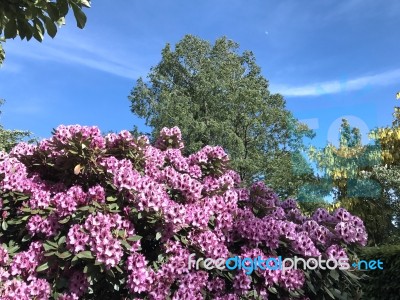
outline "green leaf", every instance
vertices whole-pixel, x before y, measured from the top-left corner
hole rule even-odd
[[[132,249],[131,248],[131,245],[128,244],[127,241],[123,240],[122,239],[121,244],[128,250]]]
[[[11,225],[21,224],[22,222],[22,220],[20,219],[15,219],[17,220],[12,220],[8,221],[8,224]]]
[[[331,298],[331,299],[335,299],[335,297],[329,289],[325,286],[324,285],[324,289],[326,292]]]
[[[352,279],[357,280],[359,279],[359,277],[351,272],[344,270],[343,271],[346,275]]]
[[[71,266],[75,266],[79,261],[79,259],[76,254],[72,259],[71,262]]]
[[[41,272],[47,270],[49,267],[49,263],[47,260],[46,262],[36,268],[36,272]]]
[[[268,287],[268,291],[269,291],[274,294],[277,294],[278,293],[275,287]]]
[[[85,26],[87,19],[86,15],[83,12],[79,6],[72,2],[71,5],[77,24],[77,26],[81,29],[83,29]]]
[[[43,243],[43,246],[46,252],[47,251],[56,250],[57,248],[57,246],[55,247],[51,245],[50,245],[47,243]]]
[[[57,0],[57,5],[60,15],[60,17],[62,17],[66,16],[69,10],[68,1],[66,0]]]
[[[102,209],[102,207],[97,201],[93,201],[92,204],[94,206],[97,208]]]
[[[297,298],[301,295],[296,291],[289,291],[289,294],[294,297]]]
[[[117,200],[117,197],[113,196],[109,196],[105,199],[109,202],[113,202]]]
[[[8,227],[8,225],[6,221],[4,219],[2,222],[2,226],[1,226],[4,231],[6,231]]]
[[[91,208],[88,206],[82,206],[84,207],[80,207],[76,210],[83,211],[87,211]]]
[[[119,207],[117,203],[113,203],[108,205],[108,209],[111,211],[118,211]]]
[[[58,257],[62,259],[65,259],[70,257],[73,255],[68,251],[65,252],[61,253],[56,252],[58,253],[56,253],[57,257]]]
[[[110,269],[109,268],[106,272],[107,274],[113,278],[115,278],[115,273]]]
[[[77,257],[83,259],[81,258],[92,259],[94,258],[91,252],[92,251],[83,251],[81,252],[80,252],[76,255]]]
[[[316,295],[317,294],[313,284],[308,280],[306,280],[306,283],[309,289]]]
[[[19,246],[9,246],[8,249],[8,253],[11,254],[17,253],[15,252],[19,250]]]
[[[322,279],[322,275],[320,271],[318,270],[316,270],[315,273],[320,279]]]
[[[24,195],[17,198],[18,201],[22,201],[26,200],[30,198],[30,196],[26,195]]]
[[[49,15],[50,19],[50,20],[54,22],[59,20],[60,16],[56,3],[50,2],[48,2],[47,5],[47,14]]]
[[[32,212],[31,208],[26,207],[23,207],[19,209],[23,212],[26,212],[31,213]],[[34,214],[33,212],[32,214]]]
[[[57,32],[57,27],[54,22],[49,18],[47,17],[45,20],[45,25],[47,32],[48,33],[50,37],[54,38],[56,36]]]
[[[335,270],[331,270],[330,272],[330,276],[336,281],[340,280],[339,279],[339,273]]]
[[[17,26],[16,21],[15,19],[11,19],[6,23],[4,31],[4,36],[6,39],[15,38],[17,34]]]
[[[120,273],[123,274],[124,272],[118,265],[116,267],[115,265],[115,269]]]
[[[5,52],[3,48],[1,42],[0,45],[0,65],[2,64],[5,58]]]
[[[41,26],[38,24],[42,24],[40,22],[36,22],[34,25],[33,36],[37,41],[42,42],[43,40],[43,31],[41,30]]]
[[[67,216],[67,217],[63,219],[58,221],[60,224],[65,224],[70,220],[70,216]]]
[[[47,252],[43,254],[45,255],[43,256],[48,257],[56,255],[57,252],[55,251],[50,251],[52,252]]]
[[[33,21],[33,23],[38,32],[40,32],[42,37],[43,40],[43,36],[45,32],[45,27],[41,20],[39,18],[35,18]]]
[[[47,239],[46,243],[54,247],[54,248],[58,248],[58,244],[55,242],[48,240]]]
[[[25,242],[31,240],[31,236],[28,234],[26,235],[24,235],[22,239],[22,242]]]
[[[155,239],[158,240],[162,237],[162,235],[159,231],[158,233],[157,231]]]
[[[143,238],[141,237],[143,236],[137,235],[133,235],[135,236],[132,236],[126,239],[129,241],[137,241]]]

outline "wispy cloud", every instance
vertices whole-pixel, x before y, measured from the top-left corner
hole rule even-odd
[[[147,73],[148,67],[139,59],[140,55],[132,53],[129,53],[128,49],[121,49],[103,46],[95,41],[79,40],[75,37],[67,37],[60,39],[53,40],[49,43],[37,44],[31,43],[27,45],[20,42],[13,44],[10,43],[10,47],[6,50],[15,55],[24,58],[47,61],[53,61],[59,63],[75,64],[88,67],[121,77],[131,79],[135,79]]]
[[[397,69],[373,75],[363,76],[346,80],[338,80],[321,82],[312,84],[294,87],[282,84],[271,84],[271,91],[275,93],[279,93],[285,96],[299,97],[310,96],[319,96],[329,94],[333,94],[364,89],[369,87],[389,85],[400,81],[400,69]]]

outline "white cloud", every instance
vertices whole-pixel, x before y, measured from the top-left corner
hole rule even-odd
[[[135,79],[146,74],[148,71],[149,67],[145,65],[136,53],[129,53],[129,49],[122,49],[115,45],[108,44],[108,46],[94,40],[89,41],[75,38],[77,37],[64,36],[58,39],[43,42],[42,44],[36,43],[26,43],[18,41],[12,42],[8,44],[7,51],[12,55],[18,56],[20,58],[26,58],[38,60],[51,61],[62,63],[75,64],[84,66],[128,79]],[[13,71],[9,67],[5,66],[4,70]]]
[[[328,94],[334,94],[338,93],[358,90],[369,87],[389,85],[400,81],[400,69],[397,69],[373,75],[369,75],[341,81],[340,80],[320,82],[302,86],[294,87],[282,84],[271,84],[271,91],[274,93],[279,93],[285,96],[299,97],[306,96],[318,96]]]

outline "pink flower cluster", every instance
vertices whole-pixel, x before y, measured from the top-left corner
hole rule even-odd
[[[53,214],[48,217],[44,218],[39,215],[33,215],[29,220],[27,224],[27,228],[29,233],[33,236],[36,234],[42,234],[46,237],[50,237],[56,235],[60,226],[58,222],[58,217]]]
[[[123,220],[119,214],[105,215],[101,213],[96,213],[98,214],[88,216],[83,226],[79,225],[75,225],[71,227],[68,233],[67,245],[75,254],[86,250],[86,244],[90,249],[90,250],[95,256],[97,261],[103,263],[108,268],[114,267],[119,264],[123,255],[123,251],[120,240],[113,235],[113,231],[123,231],[126,238],[133,236],[135,232],[132,223],[127,220]]]
[[[43,259],[43,252],[42,245],[38,242],[32,242],[28,250],[16,254],[11,261],[9,266],[7,268],[9,257],[6,249],[0,246],[0,267],[0,277],[0,293],[1,299],[9,300],[20,299],[49,299],[51,291],[50,283],[43,279],[36,278],[36,269],[38,265]],[[21,276],[27,280],[25,281],[16,279]]]
[[[75,212],[78,207],[86,205],[86,193],[84,193],[81,187],[77,186],[73,186],[66,192],[62,192],[58,193],[53,197],[52,202],[56,209],[58,216],[63,217],[68,216]]]
[[[159,137],[157,140],[155,147],[160,149],[161,150],[165,150],[171,147],[172,148],[181,149],[185,146],[184,145],[182,141],[182,137],[180,129],[178,127],[175,127],[171,128],[163,128],[160,133]]]
[[[17,158],[20,158],[24,156],[28,156],[33,155],[35,148],[35,146],[31,144],[28,144],[24,142],[22,142],[18,144],[10,151],[10,155]]]
[[[328,257],[328,258],[332,258],[338,260],[341,258],[348,259],[348,258],[347,254],[343,248],[338,245],[335,244],[330,246],[326,249],[326,253]]]
[[[255,272],[257,276],[263,279],[265,283],[265,287],[270,287],[275,285],[283,288],[287,290],[295,290],[300,288],[304,285],[305,281],[305,277],[303,271],[294,269],[282,271],[283,270],[276,270],[265,268],[265,263],[264,265],[265,271],[258,268]],[[245,274],[244,270],[240,271],[235,278],[234,285],[237,294],[246,294],[251,288],[251,277]],[[253,259],[259,257],[264,260],[273,257],[278,260],[278,258],[271,254],[266,254],[259,248],[250,248],[245,245],[242,249],[241,255],[242,259],[245,257]],[[272,260],[269,266],[274,267]]]
[[[128,275],[127,282],[129,288],[131,292],[135,293],[139,293],[144,292],[150,290],[152,284],[154,280],[154,272],[150,272],[147,268],[148,263],[143,255],[135,252],[127,258],[127,269],[129,273]]]
[[[11,275],[15,276],[16,275],[22,275],[28,278],[28,280],[33,277],[36,273],[36,268],[41,262],[44,256],[43,255],[44,253],[42,245],[40,242],[32,242],[28,250],[26,251],[20,252],[14,256],[10,266]]]
[[[229,252],[226,246],[222,244],[219,237],[212,231],[208,230],[208,231],[195,232],[191,232],[188,237],[191,241],[192,245],[197,248],[203,253],[204,253],[206,257],[218,259],[216,258],[225,258],[225,259],[229,257]]]
[[[18,159],[6,156],[5,159],[0,161],[0,176],[4,178],[0,182],[0,189],[5,190],[13,191],[22,192],[28,188],[27,183],[27,171],[25,165],[18,161]]]
[[[97,148],[101,149],[105,148],[105,140],[100,131],[98,127],[95,126],[89,127],[90,126],[72,125],[67,126],[61,125],[56,128],[53,134],[53,138],[49,141],[54,144],[68,145],[68,142],[72,140],[85,141],[90,141],[89,147],[93,148]]]
[[[0,244],[0,266],[7,264],[9,257],[7,249],[6,249],[2,246]]]
[[[17,299],[22,300],[41,299],[45,300],[46,299],[50,299],[51,289],[50,284],[46,280],[42,279],[33,278],[29,283],[15,279],[12,280],[8,280],[4,282],[3,286],[0,287],[0,295],[5,295],[0,298],[3,300],[13,300]]]
[[[123,145],[127,147],[134,147],[137,145],[134,138],[130,132],[126,130],[124,130],[117,134],[113,133],[111,133],[106,135],[105,138],[107,148],[115,148],[120,146]]]

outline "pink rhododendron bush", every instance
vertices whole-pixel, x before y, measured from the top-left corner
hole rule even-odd
[[[239,175],[229,169],[229,160],[222,148],[208,146],[188,157],[182,155],[183,142],[178,128],[164,128],[153,147],[145,136],[135,139],[128,131],[102,136],[97,127],[58,126],[51,138],[43,141],[37,145],[19,144],[9,154],[0,153],[0,299],[262,299],[318,299],[350,295],[356,281],[354,275],[345,270],[302,269],[280,270],[259,269],[247,275],[244,270],[208,270],[202,263],[197,270],[194,265],[189,269],[189,254],[195,254],[192,258],[227,258],[236,256],[252,258],[300,257],[347,258],[356,245],[365,245],[367,239],[363,222],[343,209],[338,209],[332,214],[320,208],[310,217],[302,215],[294,199],[282,201],[263,183],[256,183],[247,189],[241,185]]]

